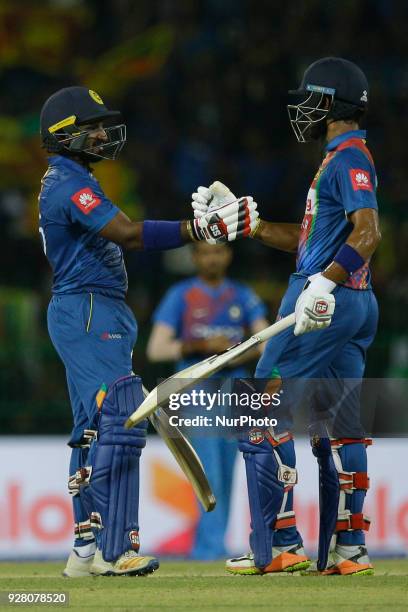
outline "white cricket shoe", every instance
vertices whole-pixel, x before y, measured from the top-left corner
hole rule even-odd
[[[66,566],[62,574],[65,577],[69,577],[73,578],[91,576],[90,570],[94,557],[94,552],[87,556],[80,556],[76,549],[72,549],[72,550],[68,558]]]
[[[303,570],[308,568],[310,564],[310,559],[306,556],[302,545],[297,544],[284,547],[273,547],[273,557],[271,563],[267,566],[263,568],[259,568],[255,566],[253,553],[251,552],[241,557],[227,560],[226,565],[226,570],[233,574],[246,575],[250,575],[281,572],[293,572]]]
[[[132,550],[128,551],[123,554],[114,562],[108,562],[103,559],[102,552],[97,548],[92,565],[90,568],[91,575],[103,575],[107,576],[116,575],[146,575],[152,573],[159,568],[159,562],[155,557],[145,556],[140,556],[136,551]]]

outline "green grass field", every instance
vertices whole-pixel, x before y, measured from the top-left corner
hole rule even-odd
[[[230,576],[224,572],[222,563],[192,563],[185,561],[163,561],[160,569],[153,575],[146,577],[101,577],[77,579],[65,579],[60,576],[63,567],[63,563],[0,563],[0,591],[65,591],[69,593],[71,609],[95,608],[101,610],[187,610],[191,611],[211,609],[222,610],[257,610],[261,608],[275,610],[328,610],[332,609],[365,610],[408,610],[408,559],[379,561],[375,563],[376,575],[356,577],[309,577],[297,575]],[[32,605],[30,609],[42,609]]]

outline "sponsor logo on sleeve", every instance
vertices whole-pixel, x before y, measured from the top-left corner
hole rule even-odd
[[[100,205],[101,199],[97,196],[94,193],[90,187],[84,187],[71,196],[71,199],[76,206],[86,215],[87,215],[95,208]]]
[[[349,169],[349,172],[352,184],[354,190],[364,190],[373,191],[373,189],[369,172],[367,170],[359,169]]]

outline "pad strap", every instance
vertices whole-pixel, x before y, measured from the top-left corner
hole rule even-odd
[[[93,535],[91,522],[89,520],[87,521],[79,522],[74,524],[74,532],[75,538],[81,538],[85,540],[92,540],[94,539],[94,535]]]
[[[330,438],[330,443],[333,449],[340,448],[345,445],[352,444],[361,443],[365,445],[367,448],[367,446],[371,446],[373,443],[372,438],[332,438],[331,440]]]
[[[361,530],[368,531],[370,527],[371,519],[367,516],[362,513],[356,513],[352,514],[349,510],[345,510],[339,514],[336,524],[336,532],[343,531],[348,531]]]
[[[368,476],[367,472],[349,472],[341,471],[337,474],[339,475],[340,489],[347,493],[352,494],[356,490],[368,490],[370,485],[370,480]]]
[[[296,527],[296,517],[294,511],[290,511],[284,512],[278,514],[274,525],[274,529],[285,529],[289,527]]]
[[[279,446],[280,445],[291,440],[293,440],[293,434],[287,431],[288,432],[284,432],[281,434],[274,434],[272,428],[269,429],[265,431],[265,437],[273,447]]]
[[[76,471],[74,475],[70,476],[68,480],[68,491],[70,495],[74,496],[79,494],[81,486],[89,484],[90,479],[92,471],[91,465],[86,467],[82,467]]]
[[[93,440],[98,438],[97,437],[97,430],[85,429],[84,430],[82,436],[78,443],[72,444],[69,445],[73,448],[90,448],[90,446]]]
[[[91,512],[90,517],[90,524],[93,529],[102,529],[103,527],[101,515],[99,512]]]

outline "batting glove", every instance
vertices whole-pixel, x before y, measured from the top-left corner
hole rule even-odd
[[[257,209],[257,204],[251,196],[241,198],[214,210],[208,212],[200,217],[193,220],[191,224],[193,236],[197,240],[204,240],[210,244],[221,243],[241,238],[247,237],[255,227],[259,216]]]
[[[305,288],[298,298],[295,307],[296,322],[294,330],[294,334],[298,336],[311,331],[324,329],[330,325],[335,308],[335,298],[331,293],[337,284],[325,277],[320,272],[309,277]]]
[[[202,186],[198,187],[197,192],[193,193],[191,205],[193,209],[195,218],[200,218],[209,211],[219,207],[237,200],[236,196],[224,185],[217,181],[213,185],[208,188]],[[215,195],[212,188],[216,183],[220,186],[225,189],[226,195],[222,197]]]

